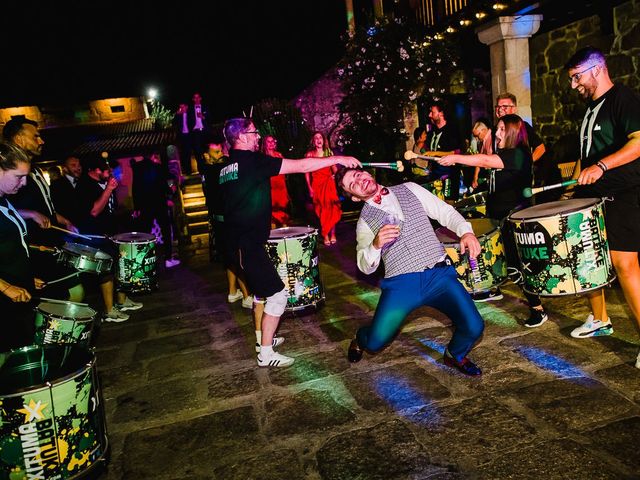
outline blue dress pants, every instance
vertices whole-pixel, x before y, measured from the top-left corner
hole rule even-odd
[[[484,329],[484,323],[471,297],[458,280],[455,269],[451,266],[429,268],[422,272],[404,274],[383,279],[380,286],[382,293],[371,325],[360,328],[356,336],[359,346],[369,351],[375,352],[380,350],[391,341],[400,329],[407,315],[419,306],[429,306],[437,309],[449,317],[454,324],[454,332],[447,350],[459,362],[465,357],[482,334]]]

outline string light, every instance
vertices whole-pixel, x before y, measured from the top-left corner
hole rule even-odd
[[[504,4],[500,3],[494,3],[492,7],[494,10],[499,11],[503,10],[508,7]]]
[[[467,26],[471,25],[472,21],[467,19],[463,19],[459,22],[461,26]]]

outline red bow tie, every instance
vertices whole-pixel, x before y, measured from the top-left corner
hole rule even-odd
[[[383,187],[378,194],[374,196],[373,200],[376,204],[380,204],[382,199],[383,194],[384,195],[386,195],[390,192],[389,191],[386,187]]]

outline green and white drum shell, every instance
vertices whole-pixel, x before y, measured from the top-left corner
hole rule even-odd
[[[604,201],[598,197],[551,202],[533,206],[511,214],[507,220],[513,224],[515,240],[523,272],[525,291],[543,296],[558,296],[583,293],[603,287],[613,281],[615,276],[611,261],[604,219]]]
[[[86,305],[65,301],[43,301],[36,307],[35,324],[36,330],[34,343],[39,345],[46,344],[76,344],[89,347],[91,341],[94,324],[97,312]]]
[[[58,261],[81,272],[88,273],[102,274],[110,271],[112,266],[113,260],[110,255],[98,249],[76,243],[68,242],[63,245]]]
[[[288,292],[288,300],[286,310],[293,311],[304,309],[310,307],[316,307],[325,300],[323,285],[320,277],[317,241],[317,230],[312,227],[285,227],[272,230],[266,248],[269,256]]]
[[[104,463],[108,445],[104,416],[95,367],[95,358],[91,351],[78,346],[46,345],[25,347],[0,355],[0,460],[0,479],[6,480],[37,478],[47,480],[80,478]]]
[[[488,291],[504,282],[507,277],[507,263],[504,245],[502,239],[499,222],[486,218],[471,218],[470,222],[481,247],[481,252],[472,264],[467,254],[461,255],[460,251],[459,238],[455,233],[443,227],[436,229],[436,236],[444,246],[447,254],[451,259],[458,275],[458,279],[469,293],[479,293]]]
[[[143,292],[150,292],[156,289],[158,285],[157,280],[156,237],[151,234],[139,232],[130,232],[116,235],[111,237],[113,242],[118,245],[119,255],[116,272],[116,277],[121,290],[134,293]]]

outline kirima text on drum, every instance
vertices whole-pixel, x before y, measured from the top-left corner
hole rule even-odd
[[[479,293],[488,291],[504,282],[507,277],[507,264],[505,251],[498,222],[487,218],[469,220],[481,247],[481,252],[475,260],[469,258],[468,254],[460,255],[459,237],[453,232],[443,227],[436,229],[436,236],[443,245],[447,254],[451,259],[458,275],[458,279],[469,293]]]
[[[116,235],[112,237],[113,242],[118,245],[119,253],[116,272],[118,284],[123,291],[135,293],[142,292],[149,292],[156,289],[158,285],[157,280],[157,273],[156,250],[155,246],[156,238],[154,235],[138,232],[130,232]]]
[[[272,230],[266,248],[269,256],[284,284],[288,292],[288,300],[286,310],[291,311],[301,310],[310,307],[318,307],[325,299],[323,286],[320,278],[319,267],[319,259],[317,251],[317,230],[310,227],[285,227]]]
[[[610,283],[615,277],[611,262],[604,220],[604,201],[597,198],[586,198],[552,202],[533,206],[511,214],[507,220],[513,224],[515,240],[524,278],[524,289],[528,292],[544,296],[556,296],[581,293],[600,288]]]
[[[76,346],[47,345],[25,347],[0,355],[0,471],[0,479],[43,479],[48,480],[77,478],[86,474],[105,463],[108,444],[101,399],[97,381],[94,356],[89,350]]]
[[[51,299],[43,299],[36,308],[35,323],[36,330],[34,344],[76,344],[89,347],[91,341],[94,324],[97,312],[85,304]]]

